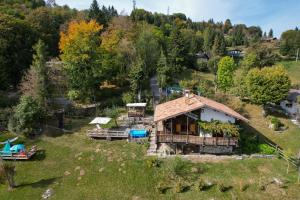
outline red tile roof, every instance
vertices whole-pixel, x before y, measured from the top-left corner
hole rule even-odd
[[[191,94],[190,97],[183,97],[164,103],[157,105],[155,109],[154,117],[154,121],[157,122],[175,117],[191,111],[197,110],[204,107],[208,107],[224,113],[233,117],[244,121],[248,121],[248,119],[247,119],[241,115],[225,105],[204,97]]]

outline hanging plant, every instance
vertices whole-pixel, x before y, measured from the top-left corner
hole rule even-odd
[[[208,133],[217,134],[221,134],[224,136],[235,137],[239,137],[239,131],[238,127],[233,124],[227,123],[223,123],[219,121],[215,120],[216,121],[207,122],[203,121],[199,121],[198,123],[200,127],[204,132]]]

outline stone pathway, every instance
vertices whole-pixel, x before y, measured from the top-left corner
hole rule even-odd
[[[157,154],[157,147],[156,140],[155,129],[151,132],[150,139],[150,145],[148,150],[147,151],[147,155],[152,156],[156,156]]]

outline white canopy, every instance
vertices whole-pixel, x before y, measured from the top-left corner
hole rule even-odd
[[[108,124],[111,120],[111,118],[105,117],[97,117],[93,119],[89,124],[102,124],[103,125]]]
[[[125,106],[130,107],[146,107],[147,103],[129,103]]]

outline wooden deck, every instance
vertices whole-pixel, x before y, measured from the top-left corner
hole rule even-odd
[[[126,131],[116,131],[101,129],[99,130],[89,130],[88,132],[88,136],[92,138],[107,139],[114,139],[112,138],[119,139],[127,139],[129,137],[129,133]]]
[[[7,155],[9,154],[3,155],[1,155],[1,158],[4,160],[28,160],[35,155],[37,151],[36,146],[33,146],[28,153],[24,154],[26,155],[13,154]]]
[[[198,145],[211,146],[238,146],[238,138],[233,138],[213,137],[203,137],[191,135],[180,135],[162,134],[158,134],[157,137],[157,142],[160,143],[185,143]]]

